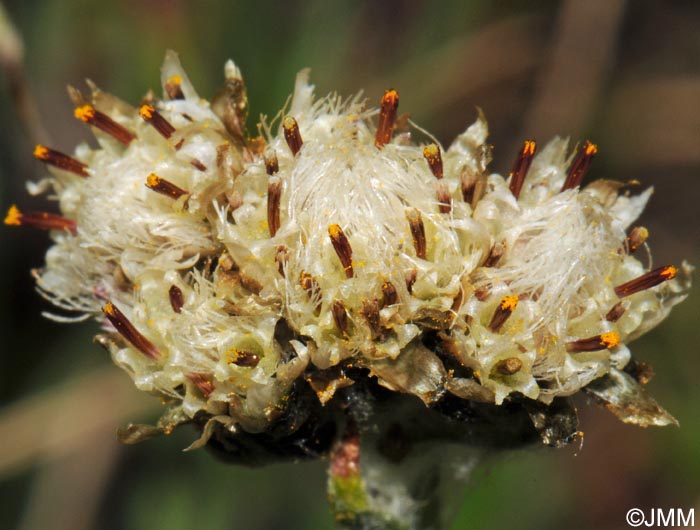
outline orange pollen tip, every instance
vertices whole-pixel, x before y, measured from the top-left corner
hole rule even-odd
[[[572,189],[580,186],[590,166],[594,157],[598,151],[597,146],[588,140],[587,139],[570,167],[563,185],[561,191]]]
[[[505,311],[507,310],[512,312],[517,306],[519,299],[519,295],[510,295],[504,297],[501,301],[500,308]]]
[[[86,104],[75,109],[74,114],[76,118],[94,127],[111,136],[125,146],[128,146],[137,136],[107,115],[100,111],[95,109],[92,105]]]
[[[153,106],[149,105],[144,105],[140,107],[139,112],[140,116],[145,120],[148,120],[152,118],[155,110]]]
[[[638,277],[615,287],[614,291],[619,298],[623,298],[656,286],[675,277],[678,271],[676,267],[670,265],[657,268]]]
[[[167,95],[171,100],[180,99],[184,99],[184,95],[181,87],[182,79],[180,75],[175,74],[167,79],[164,85],[164,90]]]
[[[537,148],[536,142],[531,140],[526,140],[523,144],[523,146],[517,157],[513,167],[509,174],[510,181],[509,184],[509,188],[514,197],[518,199]]]
[[[162,137],[169,139],[175,131],[175,129],[166,118],[164,118],[152,105],[147,104],[140,106],[139,113],[142,119],[153,126]]]
[[[574,354],[579,353],[600,351],[601,350],[614,348],[620,344],[620,338],[618,332],[607,332],[602,334],[586,338],[582,338],[565,344],[566,352]]]
[[[264,161],[266,170],[266,173],[270,176],[275,175],[279,170],[279,165],[277,156],[274,151],[264,157]]]
[[[386,91],[381,100],[381,105],[383,106],[398,107],[399,97],[398,93],[394,88]]]
[[[14,205],[10,207],[4,220],[4,224],[15,226],[28,226],[39,229],[46,230],[67,230],[74,234],[76,233],[76,221],[63,217],[59,215],[46,212],[31,212],[23,213]]]
[[[675,277],[677,273],[677,268],[674,266],[667,266],[661,271],[660,275],[664,278],[668,280],[675,278]]]
[[[146,180],[146,187],[156,192],[176,200],[184,195],[188,195],[188,191],[181,188],[169,181],[160,177],[154,173],[151,173]]]
[[[428,144],[424,149],[423,153],[426,158],[431,157],[436,157],[440,155],[440,151],[438,146],[435,144]]]
[[[436,144],[429,144],[424,148],[423,153],[432,173],[438,180],[443,178],[443,164],[440,147]]]
[[[518,295],[510,295],[502,298],[500,304],[496,309],[490,322],[488,327],[493,333],[498,333],[509,318],[516,307],[519,299]]]
[[[397,111],[399,103],[398,91],[391,89],[386,91],[381,100],[379,118],[375,138],[375,146],[380,149],[391,141],[392,134],[394,129],[397,117]]]
[[[36,145],[36,146],[33,153],[36,158],[41,160],[45,160],[48,158],[49,152],[48,148],[42,145]]]
[[[341,227],[337,224],[331,224],[328,229],[330,236],[335,239],[339,238],[341,235],[342,231]]]
[[[352,278],[354,274],[352,262],[352,249],[348,240],[341,227],[337,224],[331,224],[328,228],[330,238],[335,251],[344,269],[347,278]]]
[[[9,209],[6,216],[4,220],[4,225],[21,226],[21,220],[22,214],[16,205],[12,205]]]
[[[87,165],[61,152],[49,148],[42,145],[37,145],[34,150],[34,156],[39,160],[47,164],[55,167],[61,170],[67,171],[83,177],[88,177],[89,175]]]
[[[154,173],[151,173],[147,178],[146,185],[150,188],[154,188],[160,185],[160,184],[162,180],[159,176]]]
[[[605,346],[608,350],[615,347],[618,346],[620,341],[618,332],[609,332],[601,335],[601,341]]]
[[[74,116],[78,119],[86,123],[90,120],[94,118],[95,114],[95,109],[92,105],[86,104],[76,108],[74,112]]]
[[[301,285],[303,289],[308,290],[312,289],[314,280],[313,279],[313,278],[310,274],[306,272],[302,272],[300,275],[300,285]]]

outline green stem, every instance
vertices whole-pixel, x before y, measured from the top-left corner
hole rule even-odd
[[[415,426],[415,416],[411,414],[394,414],[392,421],[381,421],[373,428],[360,433],[352,420],[332,452],[328,483],[329,500],[339,526],[351,530],[444,530],[449,528],[456,510],[458,497],[484,450],[463,443],[440,440],[417,440],[412,431]]]

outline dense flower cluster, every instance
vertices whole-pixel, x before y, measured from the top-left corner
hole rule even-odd
[[[488,171],[487,121],[481,116],[446,149],[398,115],[398,93],[387,90],[378,109],[367,109],[359,96],[345,101],[335,94],[316,101],[306,71],[299,73],[291,102],[276,118],[259,126],[260,136],[251,139],[245,132],[247,101],[241,74],[231,61],[225,66],[226,87],[211,103],[199,97],[173,53],[167,55],[162,71],[163,99],[148,96],[137,109],[93,86],[89,98],[72,89],[76,118],[91,125],[100,147],[79,146],[72,156],[38,145],[34,155],[49,164],[50,176],[29,188],[34,194],[52,190],[62,215],[10,211],[5,222],[50,228],[54,242],[43,268],[35,272],[39,291],[60,308],[100,320],[105,332],[100,339],[140,389],[168,397],[187,419],[203,413],[219,422],[251,432],[264,431],[284,409],[293,382],[304,378],[325,405],[339,389],[355,383],[348,367],[394,391],[416,395],[430,406],[446,395],[498,405],[516,395],[544,403],[575,393],[603,376],[632,378],[621,371],[631,363],[627,343],[659,323],[687,291],[689,266],[649,268],[636,256],[645,252],[647,230],[634,224],[652,193],[649,189],[635,196],[622,184],[605,180],[581,185],[597,147],[588,142],[570,154],[567,140],[556,138],[537,152],[536,142],[526,141],[508,178]],[[672,419],[661,411],[657,417],[636,423],[666,423]]]

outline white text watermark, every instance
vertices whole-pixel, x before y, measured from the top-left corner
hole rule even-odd
[[[632,527],[663,527],[670,528],[695,527],[695,512],[694,508],[684,510],[680,508],[652,508],[644,510],[637,508],[633,508],[627,511],[626,518],[627,524]]]

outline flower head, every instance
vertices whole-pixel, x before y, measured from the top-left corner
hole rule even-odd
[[[649,268],[635,253],[649,237],[645,228],[633,225],[652,193],[631,194],[625,185],[603,180],[582,184],[598,148],[588,141],[572,154],[565,139],[556,138],[539,151],[535,141],[526,140],[507,178],[488,171],[487,123],[482,115],[446,149],[432,139],[417,143],[398,114],[399,96],[395,90],[386,91],[378,109],[367,108],[359,96],[346,100],[334,95],[315,100],[306,70],[298,74],[291,103],[272,122],[261,122],[259,138],[246,136],[247,97],[240,70],[227,62],[225,90],[211,103],[198,96],[174,53],[168,53],[162,70],[163,98],[148,98],[137,109],[91,85],[89,98],[71,88],[77,118],[92,127],[100,147],[79,146],[72,156],[38,145],[34,155],[49,165],[50,177],[29,187],[35,193],[53,189],[62,215],[8,212],[6,224],[29,224],[53,230],[45,267],[35,272],[39,291],[60,308],[100,320],[113,361],[129,373],[138,388],[167,397],[176,407],[171,423],[201,419],[250,433],[270,431],[304,385],[329,407],[339,390],[370,379],[393,391],[417,396],[430,407],[448,396],[498,405],[516,399],[546,404],[586,388],[610,404],[623,393],[650,404],[624,369],[630,366],[628,343],[660,322],[687,291],[689,266]],[[619,416],[641,424],[663,424],[674,420],[654,403],[645,414],[628,414],[618,405]]]

